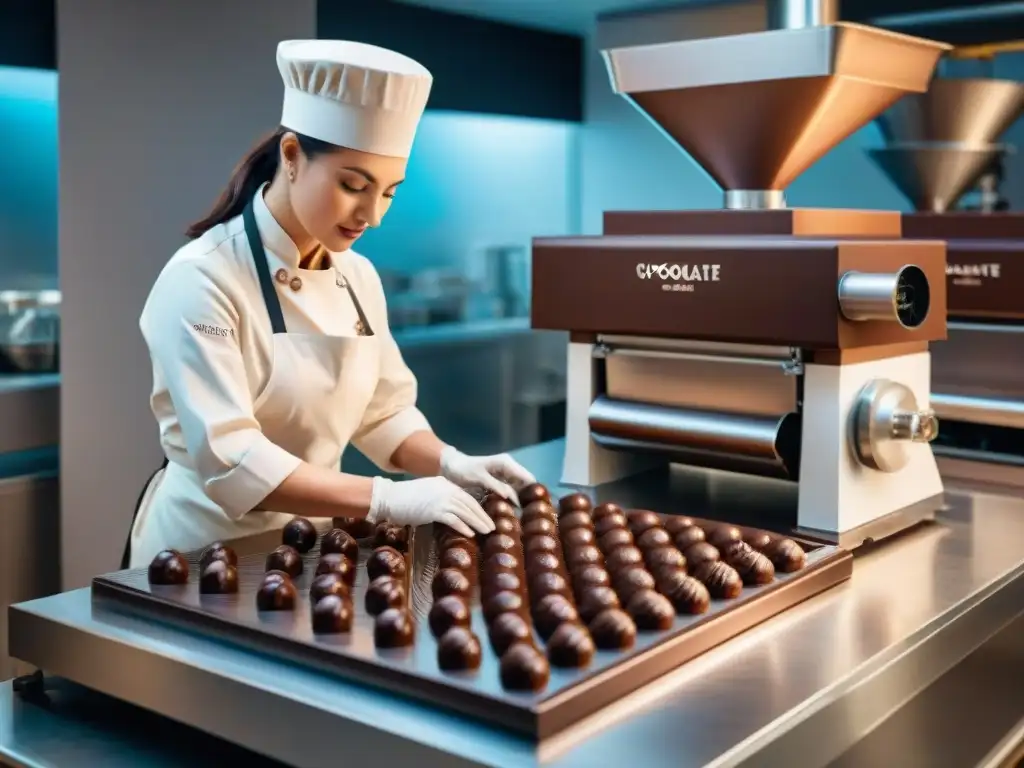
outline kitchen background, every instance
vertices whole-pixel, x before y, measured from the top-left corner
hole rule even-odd
[[[277,41],[289,37],[352,37],[395,47],[425,61],[438,78],[431,107],[420,128],[407,182],[381,229],[367,234],[359,247],[383,272],[396,336],[421,383],[422,406],[442,437],[473,453],[506,450],[560,435],[563,424],[564,336],[529,331],[529,244],[532,236],[598,233],[603,210],[718,207],[721,194],[695,165],[610,89],[599,47],[754,30],[764,25],[761,1],[662,3],[662,10],[631,11],[633,0],[564,0],[549,16],[526,0],[350,3],[337,0],[217,0],[139,3],[134,0],[60,0],[47,18],[42,1],[18,0],[0,23],[0,291],[61,289],[60,376],[0,376],[0,451],[8,460],[0,490],[17,501],[0,501],[0,540],[18,542],[45,537],[61,539],[64,589],[82,585],[95,573],[115,567],[139,489],[160,458],[156,429],[148,412],[149,366],[137,327],[138,313],[156,273],[178,245],[185,225],[208,207],[245,149],[275,124],[281,94],[272,54]],[[803,175],[788,191],[789,204],[906,210],[907,203],[863,151],[883,142],[872,124],[846,140]],[[991,62],[982,74],[1011,79],[1024,77],[1024,58],[1010,53]],[[1019,155],[1009,160],[1003,193],[1013,207],[1024,201]],[[369,465],[351,451],[345,469],[371,472]],[[452,14],[474,8],[511,24]],[[43,341],[52,328],[43,317],[30,325]],[[1024,142],[1024,127],[1018,124],[1005,137],[1011,144]],[[25,467],[26,448],[35,450],[31,473]]]

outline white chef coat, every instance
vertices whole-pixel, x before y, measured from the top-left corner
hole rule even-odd
[[[170,464],[147,487],[131,534],[131,568],[147,564],[160,549],[196,550],[215,540],[254,534],[283,525],[289,516],[252,510],[303,462],[335,469],[349,440],[382,470],[397,471],[388,461],[400,444],[414,432],[431,428],[416,406],[417,384],[388,328],[385,298],[379,275],[367,259],[352,251],[330,254],[331,269],[300,270],[298,249],[266,208],[262,187],[253,200],[253,212],[288,332],[274,336],[241,216],[216,226],[178,251],[161,271],[144,308],[139,324],[151,354],[154,383],[150,406],[159,424],[161,444]],[[374,335],[355,339],[358,312],[344,283],[348,280]],[[308,350],[333,344],[337,347],[358,346],[362,353],[329,353],[326,363]],[[305,407],[327,409],[327,418],[303,419]],[[291,345],[287,357],[276,344],[283,340]],[[337,420],[330,429],[318,427],[320,421]],[[304,382],[319,381],[312,394]],[[287,359],[275,372],[275,357]],[[264,432],[279,435],[274,442]]]

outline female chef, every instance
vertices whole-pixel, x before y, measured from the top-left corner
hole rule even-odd
[[[230,539],[281,527],[292,515],[361,517],[403,525],[443,522],[466,535],[493,530],[493,523],[464,488],[483,488],[514,499],[514,488],[534,481],[530,474],[506,455],[472,458],[439,441],[416,405],[417,385],[389,330],[382,282],[370,261],[350,249],[367,227],[378,227],[405,175],[407,160],[433,82],[429,71],[413,60],[383,48],[342,41],[290,41],[279,44],[277,58],[285,89],[281,128],[244,158],[212,212],[187,232],[192,239],[163,268],[143,309],[140,325],[151,356],[154,380],[151,404],[167,459],[142,492],[128,542],[125,568],[146,565],[160,549],[196,550],[217,539]],[[403,472],[421,478],[399,482],[340,473],[341,452],[350,442],[383,470]]]

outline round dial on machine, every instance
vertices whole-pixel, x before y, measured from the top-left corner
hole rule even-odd
[[[858,395],[851,413],[850,436],[853,450],[859,461],[870,468],[885,472],[897,472],[909,464],[911,444],[932,442],[938,434],[938,419],[931,409],[921,409],[912,390],[905,385],[887,379],[877,379],[866,384]]]

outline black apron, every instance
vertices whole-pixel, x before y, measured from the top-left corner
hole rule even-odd
[[[270,320],[273,334],[287,333],[281,305],[270,271],[268,260],[256,223],[251,201],[243,211],[243,219],[246,236],[259,280],[261,292]],[[165,457],[160,467],[152,474],[144,485],[135,506],[120,566],[121,570],[129,568],[131,557],[131,535],[148,488],[158,473],[168,467],[169,460]],[[358,317],[357,334],[364,336],[372,336],[373,332],[361,305],[348,279],[339,280],[347,291]]]

